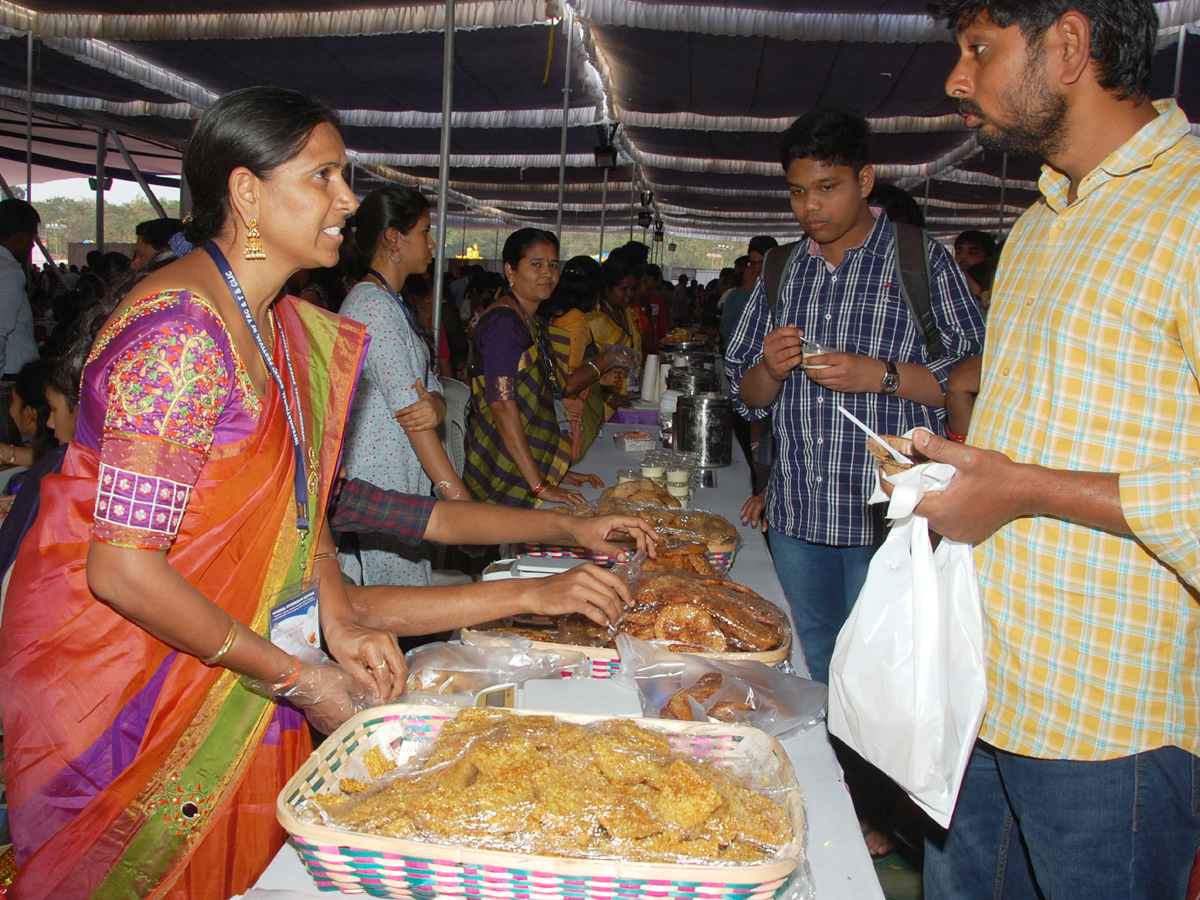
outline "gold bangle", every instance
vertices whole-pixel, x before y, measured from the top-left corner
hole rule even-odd
[[[592,360],[588,360],[586,364],[592,367],[595,371],[598,379],[602,377],[603,374],[597,365]]]
[[[210,667],[216,666],[230,650],[236,638],[237,630],[239,623],[237,619],[230,616],[231,624],[229,632],[221,648],[212,656],[200,659],[203,664]]]
[[[329,559],[336,560],[336,553],[331,552],[317,553],[313,559],[313,565],[323,560]]]
[[[552,485],[550,483],[547,479],[544,479],[537,485],[530,489],[528,493],[530,497],[537,497]]]

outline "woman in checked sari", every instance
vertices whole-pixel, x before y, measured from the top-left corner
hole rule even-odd
[[[570,382],[560,371],[549,333],[536,317],[539,305],[549,298],[558,282],[558,241],[552,233],[530,227],[516,231],[506,240],[502,254],[509,290],[483,312],[475,332],[471,407],[468,420],[463,481],[476,498],[511,506],[533,506],[540,500],[577,505],[584,503],[582,494],[561,485],[604,484],[595,476],[569,472],[572,456],[570,417],[562,398],[583,386]],[[595,377],[579,371],[578,379]]]

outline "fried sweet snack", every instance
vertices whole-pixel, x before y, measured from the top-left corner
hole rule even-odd
[[[339,789],[345,794],[353,794],[364,793],[370,788],[369,784],[353,778],[344,778],[339,780]]]
[[[681,652],[764,652],[776,650],[784,645],[789,635],[786,616],[780,609],[747,587],[712,575],[704,576],[678,570],[655,571],[644,563],[638,591],[616,631]],[[555,625],[544,629],[518,628],[502,625],[488,626],[491,630],[514,631],[538,641],[579,646],[615,647],[615,634],[581,615],[560,616]]]
[[[488,681],[478,673],[462,672],[443,669],[419,669],[409,673],[405,690],[442,695],[461,693],[475,693],[488,686]]]
[[[669,571],[683,571],[712,577],[716,575],[706,556],[707,545],[699,542],[666,538],[658,544],[656,558],[642,561],[642,572]]]
[[[677,509],[631,501],[607,495],[588,505],[573,508],[569,514],[583,517],[616,513],[639,516],[652,525],[663,536],[673,536],[689,540],[704,542],[710,551],[728,551],[737,548],[737,531],[735,526],[722,516],[704,510],[694,509]]]
[[[713,652],[725,652],[728,645],[726,639],[709,614],[703,609],[692,605],[675,604],[663,607],[655,621],[655,638],[665,646],[682,646],[689,649]]]
[[[691,577],[673,573],[653,573],[643,575],[631,614],[637,613],[649,606],[659,608],[674,605],[688,605],[700,608],[710,616],[726,639],[727,650],[742,652],[760,652],[775,649],[783,641],[783,631],[786,621],[783,612],[748,588],[726,580],[715,578]]]
[[[427,757],[409,764],[349,799],[327,793],[316,798],[331,825],[352,831],[524,853],[661,862],[715,862],[741,864],[765,861],[795,838],[786,814],[773,800],[756,793],[728,770],[671,750],[666,737],[626,719],[601,722],[584,727],[548,716],[520,716],[496,710],[468,709],[446,723]]]
[[[718,673],[712,672],[704,675],[689,688],[679,690],[671,697],[660,712],[660,717],[665,718],[686,721],[695,721],[690,700],[692,699],[702,705],[722,687],[722,676]]]
[[[375,747],[366,752],[363,757],[363,762],[366,767],[371,778],[375,779],[395,768],[395,763],[385,757],[379,748]]]
[[[601,494],[601,498],[608,498],[621,499],[670,508],[680,508],[679,501],[667,492],[665,488],[647,479],[639,479],[617,484],[605,489]]]
[[[928,458],[915,449],[911,439],[893,435],[879,435],[884,441],[909,459],[909,463],[902,463],[894,458],[880,443],[873,438],[868,438],[867,445],[870,452],[878,461],[885,475],[893,475],[924,462],[929,462]]]

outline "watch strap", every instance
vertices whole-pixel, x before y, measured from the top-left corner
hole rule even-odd
[[[885,360],[885,365],[887,370],[880,383],[882,392],[886,394],[894,394],[899,387],[900,379],[897,367],[893,361]]]

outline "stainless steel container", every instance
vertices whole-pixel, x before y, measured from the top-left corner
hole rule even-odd
[[[693,395],[720,391],[720,376],[716,371],[702,368],[679,368],[673,367],[667,377],[667,385],[669,389],[677,390],[684,395]]]
[[[673,368],[696,369],[701,368],[715,371],[717,367],[717,356],[712,350],[696,350],[683,352],[668,352],[663,354],[667,364]]]
[[[718,393],[704,393],[695,395],[679,397],[673,422],[674,448],[680,452],[695,453],[700,468],[713,468],[729,466],[732,460],[733,426],[733,411],[731,399]]]

